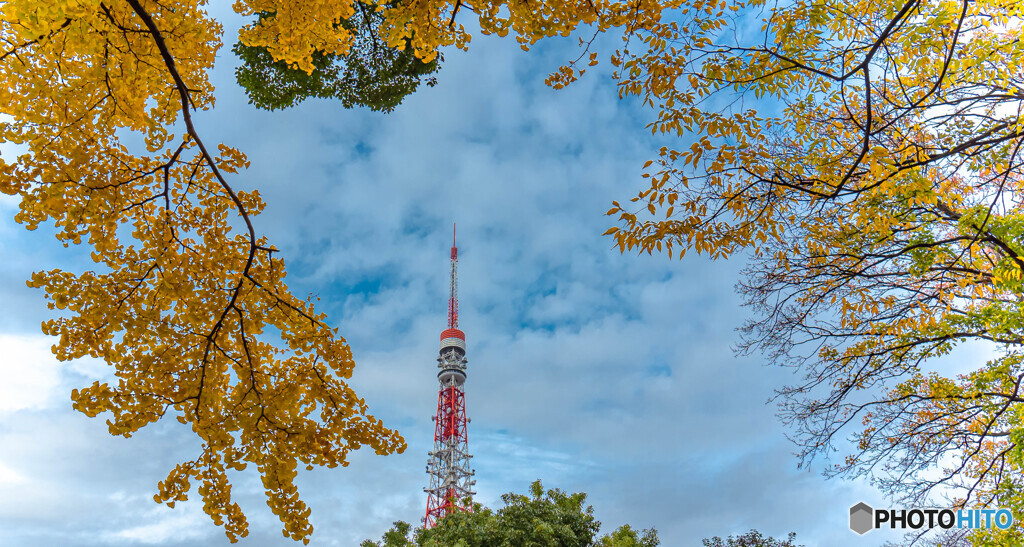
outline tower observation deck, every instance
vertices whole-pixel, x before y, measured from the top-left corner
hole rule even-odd
[[[429,476],[429,486],[423,490],[427,493],[427,501],[424,525],[428,529],[436,525],[439,519],[455,511],[469,511],[473,506],[465,501],[475,494],[471,489],[475,482],[472,478],[475,472],[469,466],[468,435],[467,426],[470,421],[466,416],[464,387],[467,366],[465,335],[458,327],[457,269],[458,258],[453,225],[453,244],[451,248],[450,279],[447,329],[441,332],[439,354],[437,358],[439,387],[437,409],[433,419],[435,428],[433,449],[429,454],[426,470]]]

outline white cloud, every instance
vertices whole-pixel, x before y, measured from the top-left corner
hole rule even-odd
[[[84,377],[93,380],[111,380],[113,371],[101,360],[87,357],[63,363],[57,360],[50,348],[58,339],[38,334],[0,334],[0,384],[0,415],[26,410],[39,410],[52,407],[67,398],[70,391],[69,382]]]
[[[51,352],[52,340],[42,336],[35,336],[0,334],[0,411],[0,415],[26,409],[41,409],[51,404],[60,390],[59,363]]]
[[[209,526],[200,526],[210,519],[199,509],[197,504],[192,504],[183,504],[182,508],[176,511],[163,507],[147,512],[145,520],[151,521],[145,524],[133,526],[111,533],[105,534],[105,539],[112,542],[123,543],[122,539],[130,543],[152,545],[163,544],[170,541],[183,542],[207,538],[210,534]]]
[[[0,488],[2,488],[6,485],[13,485],[26,482],[26,478],[15,470],[8,467],[2,462],[0,462]]]

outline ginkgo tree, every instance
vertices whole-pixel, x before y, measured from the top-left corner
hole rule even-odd
[[[846,454],[828,473],[874,477],[883,488],[907,503],[922,503],[932,494],[950,497],[956,505],[1020,506],[1024,450],[1024,354],[1024,206],[1022,199],[1024,53],[1020,2],[948,0],[797,0],[790,2],[701,0],[679,11],[676,17],[639,30],[632,45],[615,56],[621,96],[637,96],[658,111],[650,130],[678,137],[678,146],[665,147],[646,167],[650,184],[629,203],[612,206],[620,224],[608,230],[620,249],[680,256],[688,250],[718,258],[742,252],[751,260],[739,288],[755,315],[743,329],[743,348],[800,371],[804,380],[779,392],[783,418],[794,426],[803,462],[839,449]],[[990,343],[992,358],[959,363],[961,374],[940,375],[929,364],[969,339]]]
[[[173,467],[153,498],[170,506],[187,499],[194,485],[207,512],[233,542],[247,534],[248,522],[232,496],[227,471],[254,466],[262,478],[270,508],[282,520],[284,536],[309,542],[310,510],[300,498],[294,482],[300,467],[348,465],[348,453],[365,445],[382,455],[404,451],[404,439],[370,414],[366,403],[345,383],[354,368],[350,348],[311,300],[294,296],[285,283],[286,267],[276,247],[260,235],[256,219],[264,205],[257,191],[237,191],[235,182],[249,164],[243,152],[226,144],[207,142],[192,113],[214,107],[215,97],[209,76],[224,30],[197,0],[8,0],[0,8],[0,142],[6,145],[0,163],[0,191],[19,198],[16,220],[30,229],[51,223],[61,243],[90,246],[95,268],[85,271],[50,270],[34,273],[28,285],[42,289],[58,316],[42,324],[44,332],[58,338],[53,350],[61,361],[92,355],[111,365],[116,379],[72,391],[73,407],[90,416],[105,416],[111,433],[125,437],[162,418],[179,420],[199,437],[202,449],[194,459]],[[242,47],[269,53],[271,61],[311,74],[318,69],[317,59],[346,57],[354,48],[381,43],[395,51],[409,50],[428,68],[444,46],[466,47],[471,36],[455,16],[473,12],[483,33],[515,36],[524,49],[543,37],[569,34],[582,24],[597,32],[620,26],[628,34],[659,21],[664,5],[656,1],[451,2],[434,0],[416,2],[237,0],[232,7],[251,21],[237,35]],[[373,19],[369,27],[379,40],[353,38],[356,10]],[[559,73],[568,80],[582,72],[572,64]]]
[[[84,2],[9,2],[3,8],[2,100],[8,120],[0,125],[0,139],[25,151],[0,163],[0,189],[22,198],[16,219],[31,229],[51,220],[64,244],[89,243],[96,269],[77,273],[56,270],[35,273],[28,284],[44,289],[52,307],[66,312],[43,324],[43,332],[60,338],[53,349],[61,361],[91,355],[115,367],[116,383],[96,383],[72,393],[73,406],[91,417],[107,412],[110,433],[126,436],[167,415],[189,425],[203,442],[197,458],[177,465],[159,485],[155,500],[170,505],[185,499],[195,481],[206,511],[232,540],[247,533],[247,522],[233,498],[225,470],[254,465],[261,474],[271,510],[283,520],[285,534],[298,540],[310,535],[309,510],[298,497],[294,481],[298,466],[345,465],[348,452],[366,444],[382,455],[405,450],[404,440],[368,413],[366,405],[344,382],[352,370],[351,350],[308,301],[293,296],[284,284],[285,268],[272,245],[258,235],[252,220],[264,206],[257,192],[234,192],[228,178],[248,164],[242,153],[225,145],[209,146],[203,141],[190,113],[213,106],[213,91],[206,77],[219,43],[220,28],[195,4],[156,5],[131,0],[122,3]],[[132,149],[123,143],[119,131],[141,132],[145,144]]]

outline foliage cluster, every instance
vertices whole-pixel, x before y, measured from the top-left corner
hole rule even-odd
[[[429,62],[421,62],[407,46],[401,49],[387,46],[378,35],[384,17],[382,13],[362,3],[357,3],[353,16],[337,23],[351,32],[352,43],[346,55],[335,54],[313,51],[311,58],[313,70],[308,72],[290,65],[286,61],[274,60],[268,48],[236,43],[232,50],[243,62],[236,70],[236,80],[246,91],[252,104],[260,108],[271,110],[291,107],[310,97],[340,100],[344,107],[364,106],[376,111],[390,112],[428,76],[440,68],[441,55]],[[437,85],[436,77],[427,77],[427,86]],[[270,17],[270,13],[259,13],[258,20]]]
[[[599,547],[656,547],[660,542],[654,529],[637,531],[625,523],[610,534],[597,537],[601,523],[595,519],[591,505],[584,508],[586,493],[567,494],[559,489],[545,490],[538,479],[530,485],[530,496],[511,493],[502,495],[503,507],[496,512],[473,503],[473,511],[456,512],[441,519],[434,528],[412,530],[409,524],[401,521],[395,522],[393,528],[384,534],[380,542],[364,541],[360,547],[503,547],[518,546]]]
[[[1020,502],[1024,430],[1022,343],[1024,339],[1024,208],[1021,201],[1024,94],[1021,5],[1017,2],[933,0],[811,0],[783,3],[712,0],[639,32],[643,45],[616,59],[621,96],[637,95],[659,112],[650,129],[680,138],[648,164],[649,186],[626,205],[612,204],[620,224],[608,231],[621,249],[682,255],[688,250],[718,258],[743,252],[751,259],[739,287],[754,315],[744,328],[742,349],[801,372],[802,380],[778,393],[783,418],[794,427],[803,464],[836,451],[846,454],[827,473],[852,477],[867,475],[906,505],[922,505],[933,495],[950,496],[954,505],[1017,506]],[[967,341],[987,342],[992,357],[960,364],[955,374],[940,374],[931,364]]]
[[[730,536],[725,539],[715,536],[709,539],[703,539],[702,542],[703,547],[803,547],[795,544],[795,533],[791,532],[785,540],[779,540],[772,537],[766,537],[756,530],[752,530],[739,536]]]

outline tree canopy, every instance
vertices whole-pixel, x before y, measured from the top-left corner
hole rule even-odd
[[[621,224],[608,230],[621,249],[682,255],[688,250],[718,258],[743,252],[751,260],[739,287],[754,315],[743,330],[743,349],[801,371],[804,380],[781,391],[782,417],[794,426],[803,462],[839,449],[847,455],[828,472],[848,476],[872,475],[882,488],[909,503],[921,503],[939,486],[959,504],[1006,505],[1019,496],[1022,456],[1022,282],[1024,278],[1024,220],[1021,205],[1022,84],[1019,2],[811,0],[780,4],[713,0],[679,13],[679,18],[639,30],[644,45],[616,58],[621,96],[637,95],[659,111],[651,130],[680,137],[680,146],[663,148],[649,166],[650,185],[628,204],[612,204]],[[940,375],[929,364],[969,339],[991,343],[992,358],[965,364],[962,374]]]
[[[398,520],[379,542],[365,540],[360,547],[496,547],[519,546],[598,547],[656,547],[660,542],[655,529],[635,530],[626,523],[609,534],[597,537],[601,524],[593,515],[592,505],[584,507],[586,493],[567,494],[559,489],[545,490],[538,479],[530,485],[530,496],[510,493],[502,495],[503,507],[495,512],[476,503],[471,511],[453,513],[443,518],[431,529],[418,528],[414,531],[408,523]]]
[[[353,368],[350,349],[309,299],[295,297],[284,284],[285,267],[274,246],[258,235],[253,220],[264,207],[258,192],[235,192],[228,179],[249,163],[241,152],[226,145],[207,146],[193,122],[192,111],[213,107],[213,89],[206,76],[220,42],[220,28],[194,3],[156,3],[131,0],[122,3],[17,1],[4,3],[0,30],[7,51],[0,57],[4,121],[0,123],[0,140],[23,151],[0,162],[0,191],[21,197],[17,220],[30,229],[52,221],[63,244],[90,244],[96,269],[77,273],[56,270],[34,273],[28,285],[44,289],[51,307],[65,312],[43,324],[43,332],[60,338],[53,350],[61,361],[88,355],[101,358],[115,369],[115,383],[98,382],[72,392],[73,407],[92,417],[107,412],[110,433],[127,437],[165,415],[188,425],[203,442],[196,458],[173,467],[153,498],[170,506],[186,498],[194,480],[209,515],[233,540],[247,534],[247,521],[232,497],[226,470],[254,465],[260,472],[271,510],[283,520],[285,535],[300,540],[310,535],[309,510],[299,498],[294,482],[298,465],[346,466],[348,452],[366,445],[382,455],[403,451],[405,440],[369,414],[366,403],[344,383]],[[126,132],[144,136],[144,146],[127,146]]]
[[[275,61],[267,48],[236,43],[232,50],[243,62],[236,70],[236,80],[246,91],[252,104],[260,108],[271,110],[290,107],[310,97],[329,99],[339,99],[344,107],[365,106],[375,110],[389,112],[399,105],[404,98],[418,87],[422,78],[437,71],[440,66],[441,55],[429,62],[421,62],[408,47],[408,40],[402,49],[387,46],[378,34],[385,16],[374,8],[357,2],[353,16],[338,23],[351,31],[352,43],[346,56],[315,51],[310,55],[314,70],[310,72],[291,66],[286,61]],[[436,85],[436,78],[430,77],[427,81],[428,86]],[[258,20],[270,17],[270,13],[259,13]]]
[[[791,532],[784,541],[770,537],[766,537],[756,530],[751,530],[748,532],[738,536],[728,536],[725,540],[718,536],[702,540],[703,547],[800,547],[795,542],[796,532]]]

